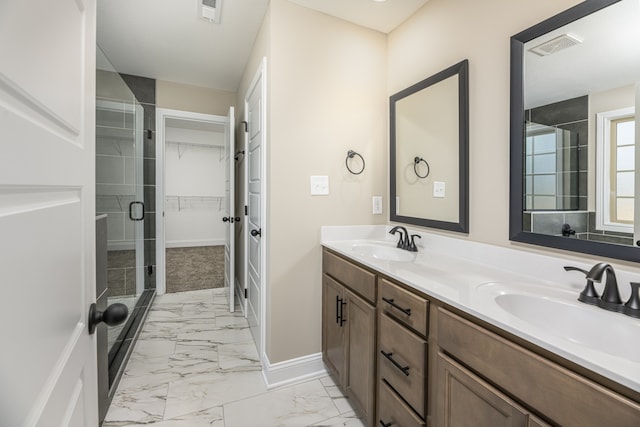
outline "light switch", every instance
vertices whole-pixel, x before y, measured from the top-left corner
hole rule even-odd
[[[433,186],[433,197],[438,198],[444,198],[445,196],[445,182],[442,182],[434,181]]]
[[[329,195],[329,176],[310,176],[310,189],[311,195]]]
[[[382,214],[383,207],[382,206],[383,200],[382,196],[373,196],[372,199],[372,203],[373,207],[372,212],[374,214]]]

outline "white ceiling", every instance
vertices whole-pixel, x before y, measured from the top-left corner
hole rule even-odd
[[[98,4],[98,22],[97,35],[98,43],[118,71],[123,73],[230,91],[236,91],[268,4],[268,0],[222,0],[221,24],[213,24],[201,19],[198,12],[199,0],[100,0]],[[370,28],[387,33],[405,20],[429,0],[388,0],[382,3],[371,0],[289,0],[295,3]]]
[[[633,84],[640,79],[640,12],[640,2],[636,0],[625,0],[535,39],[525,44],[525,107],[530,108],[580,96]],[[579,38],[582,43],[543,57],[537,55],[527,50],[566,32]]]
[[[294,3],[355,23],[359,25],[379,31],[384,33],[388,33],[401,24],[425,4],[429,0],[388,0],[384,1],[366,0],[288,0]]]

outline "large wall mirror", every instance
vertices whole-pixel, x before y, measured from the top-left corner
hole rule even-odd
[[[635,173],[636,165],[640,165],[640,126],[635,126],[636,108],[640,101],[640,0],[588,0],[512,37],[511,44],[511,167],[510,240],[627,260],[640,261],[640,196],[640,174]]]
[[[468,232],[468,61],[465,60],[434,75],[390,97],[390,182],[391,202],[390,219],[397,222],[461,232]]]

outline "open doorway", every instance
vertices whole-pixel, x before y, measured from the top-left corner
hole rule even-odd
[[[225,247],[229,234],[228,193],[226,180],[229,154],[226,145],[228,137],[225,133],[228,117],[173,110],[158,109],[158,158],[157,165],[158,199],[156,203],[158,211],[163,213],[157,219],[158,294],[225,287]]]

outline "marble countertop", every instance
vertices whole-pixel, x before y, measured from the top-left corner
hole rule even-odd
[[[583,275],[564,272],[563,265],[571,265],[588,270],[590,265],[554,256],[543,255],[412,230],[412,234],[421,234],[419,251],[411,261],[388,261],[354,250],[354,245],[371,244],[394,248],[396,239],[387,234],[388,226],[322,227],[321,245],[439,300],[623,385],[640,393],[640,320],[577,302],[577,298],[585,283]],[[524,295],[523,301],[533,302],[524,304],[525,316],[517,316],[496,302],[496,297],[505,294]],[[615,268],[623,301],[629,296],[624,285],[628,281],[640,281],[640,274]],[[558,308],[553,314],[536,312],[536,303],[549,300]],[[585,330],[575,331],[581,327],[576,321],[574,314],[591,322],[597,321],[597,326],[585,325]]]

